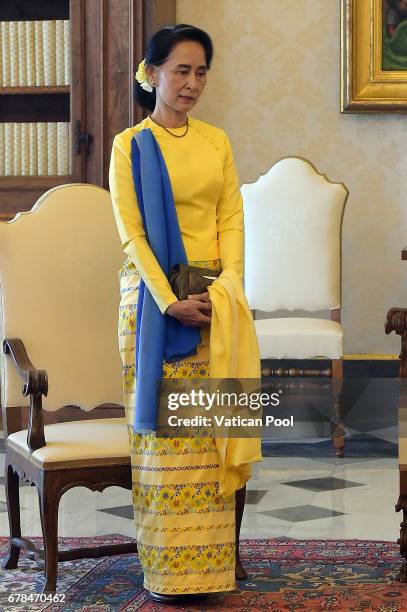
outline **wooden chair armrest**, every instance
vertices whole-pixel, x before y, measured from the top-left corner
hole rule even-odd
[[[44,370],[38,370],[31,362],[27,354],[23,341],[17,338],[3,340],[3,353],[11,356],[24,382],[22,392],[24,396],[41,394],[46,396],[48,392],[48,383],[47,372]]]
[[[37,370],[31,362],[27,354],[23,341],[17,338],[3,340],[3,353],[11,356],[24,382],[22,392],[25,397],[30,396],[30,402],[29,423],[27,439],[27,443],[30,450],[32,452],[46,445],[44,433],[42,403],[42,395],[47,395],[48,391],[48,379],[46,370]]]
[[[402,308],[394,307],[389,309],[386,316],[385,327],[385,333],[389,334],[394,330],[397,335],[403,336],[407,331],[407,308]]]

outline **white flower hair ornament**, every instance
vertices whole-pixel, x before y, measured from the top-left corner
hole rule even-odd
[[[146,63],[145,57],[140,63],[138,67],[138,69],[136,73],[135,78],[143,89],[146,91],[151,93],[153,90],[153,88],[150,83],[145,69],[145,61]]]

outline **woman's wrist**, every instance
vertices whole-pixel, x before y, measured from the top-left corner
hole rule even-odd
[[[164,310],[164,314],[168,314],[168,315],[172,316],[172,312],[173,314],[175,304],[179,303],[178,302],[178,300],[177,300],[168,305],[165,311]],[[176,307],[175,308],[176,310]]]

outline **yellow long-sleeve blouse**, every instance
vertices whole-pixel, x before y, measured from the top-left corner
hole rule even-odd
[[[133,182],[131,164],[131,139],[135,133],[145,128],[151,129],[161,149],[169,174],[182,238],[188,261],[221,259],[222,269],[233,268],[241,278],[243,274],[243,209],[238,177],[229,138],[223,130],[205,122],[189,116],[189,128],[185,137],[175,138],[148,117],[138,124],[116,135],[113,142],[109,174],[109,182],[115,219],[124,251],[135,265],[162,312],[177,299],[173,292],[146,239]],[[175,134],[185,133],[185,127],[170,129]]]

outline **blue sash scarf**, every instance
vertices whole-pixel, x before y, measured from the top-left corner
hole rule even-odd
[[[163,373],[163,361],[177,361],[197,353],[197,346],[201,339],[199,328],[186,326],[173,317],[162,314],[145,283],[141,280],[138,293],[136,327],[136,387],[134,432],[146,434],[156,430],[157,424],[160,384]],[[170,180],[163,156],[156,140],[150,129],[142,129],[131,141],[131,153],[133,180],[147,241],[164,273],[167,277],[173,266],[180,263],[188,263],[180,231]]]

